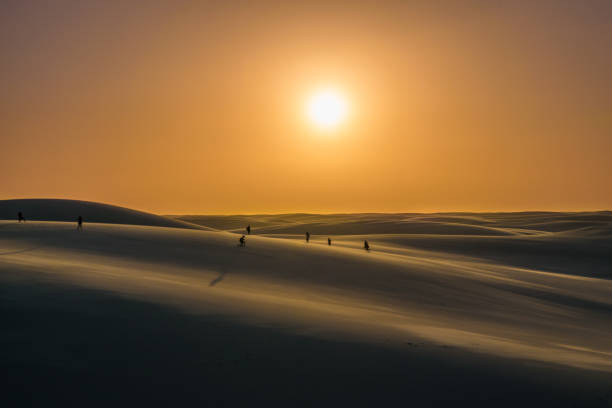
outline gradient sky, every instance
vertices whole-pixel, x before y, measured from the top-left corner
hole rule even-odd
[[[0,199],[37,197],[93,200],[161,213],[266,213],[289,212],[590,210],[612,208],[612,1],[346,1],[270,2],[248,1],[14,1],[1,2],[0,25]],[[321,131],[306,120],[305,103],[312,91],[330,85],[343,92],[351,106],[347,120],[334,131]]]

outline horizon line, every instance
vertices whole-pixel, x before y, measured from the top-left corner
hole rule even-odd
[[[433,214],[442,214],[463,213],[480,214],[495,213],[499,214],[506,213],[591,213],[612,212],[612,208],[606,209],[599,208],[569,209],[483,209],[429,210],[372,210],[340,211],[318,210],[306,210],[302,209],[292,210],[283,210],[276,212],[259,212],[255,211],[233,212],[228,212],[212,211],[208,212],[188,211],[181,211],[177,212],[173,211],[143,209],[119,204],[115,204],[108,202],[82,199],[47,197],[32,198],[8,198],[0,199],[0,201],[43,200],[56,200],[77,201],[114,206],[164,216],[252,216],[259,215],[263,216],[278,215],[341,215],[364,214],[420,214],[424,215]]]

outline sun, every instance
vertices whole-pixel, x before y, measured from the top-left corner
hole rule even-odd
[[[325,89],[317,92],[312,95],[308,101],[307,106],[307,115],[312,122],[319,127],[325,129],[331,129],[343,122],[347,114],[348,108],[346,100],[341,93],[330,89]]]

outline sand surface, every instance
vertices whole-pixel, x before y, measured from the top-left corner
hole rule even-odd
[[[12,373],[6,393],[15,404],[124,403],[163,405],[173,403],[300,405],[443,405],[469,401],[469,405],[610,406],[612,400],[612,217],[611,213],[566,213],[394,215],[363,214],[326,216],[300,215],[229,217],[180,217],[186,222],[205,225],[207,230],[85,222],[84,232],[76,232],[74,223],[50,221],[0,221],[0,301],[3,325],[2,371]],[[239,235],[248,222],[254,228],[245,248],[237,247]],[[372,244],[369,252],[361,248],[364,238]],[[303,231],[313,233],[310,243],[304,242]]]
[[[87,222],[139,225],[201,229],[206,229],[204,227],[179,220],[130,209],[107,204],[76,200],[54,199],[15,199],[13,200],[0,200],[0,219],[10,219],[17,220],[17,212],[22,212],[26,220],[61,221],[76,222],[79,215]]]

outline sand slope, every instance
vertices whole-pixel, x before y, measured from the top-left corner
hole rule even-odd
[[[386,369],[395,361],[403,367],[427,371],[428,364],[461,364],[445,374],[432,374],[436,379],[413,378],[420,387],[455,381],[450,377],[466,375],[484,382],[485,377],[498,378],[499,383],[484,394],[498,397],[504,393],[503,381],[493,366],[503,366],[518,374],[512,378],[530,378],[531,367],[523,371],[508,361],[527,362],[545,371],[539,373],[564,387],[586,405],[607,404],[607,388],[592,384],[607,383],[612,377],[612,280],[610,280],[608,215],[571,216],[581,226],[560,230],[556,227],[542,228],[542,217],[546,217],[549,223],[568,222],[550,214],[503,216],[494,223],[487,216],[469,215],[464,218],[505,232],[494,236],[379,234],[380,223],[371,222],[377,234],[334,236],[334,246],[326,246],[326,236],[317,236],[307,245],[299,235],[248,236],[247,248],[237,248],[238,235],[229,232],[86,223],[85,231],[79,234],[69,222],[0,222],[0,272],[4,280],[24,290],[24,276],[53,286],[82,288],[250,328],[247,333],[268,333],[280,349],[298,338],[318,339],[319,342],[340,342],[348,360],[360,358],[348,344],[362,344],[388,354],[379,369]],[[235,344],[227,338],[227,328],[218,330],[223,344],[214,346],[226,350],[224,343],[232,343],[230,350],[250,350],[250,342]],[[314,358],[311,354],[330,350],[318,342],[291,352],[304,353],[305,360]],[[596,393],[581,394],[585,383],[572,381],[575,376],[588,380]],[[376,391],[396,392],[393,402],[403,394],[389,385],[378,383]],[[371,241],[373,250],[366,252],[360,247],[364,237]],[[568,396],[558,390],[553,393],[554,401],[565,401]],[[351,377],[355,362],[348,364],[344,375]],[[448,395],[447,403],[467,390],[457,391]],[[534,393],[548,388],[523,385]],[[341,223],[360,224],[346,215]],[[591,271],[586,260],[591,256],[595,266]],[[280,382],[280,374],[265,374]],[[447,218],[430,222],[455,223]],[[166,334],[155,341],[169,342]],[[418,394],[421,401],[427,401],[427,394]],[[572,274],[572,266],[584,266]],[[289,361],[289,355],[279,356],[282,361]],[[298,228],[300,220],[295,218],[293,228]],[[501,359],[489,366],[488,359]],[[89,312],[103,313],[95,306]],[[470,370],[479,366],[478,376]],[[443,381],[437,375],[451,375]],[[559,374],[557,366],[569,374]]]
[[[245,225],[252,225],[252,234],[303,240],[305,231],[309,231],[315,240],[323,242],[330,236],[336,245],[344,245],[350,241],[362,241],[369,238],[380,250],[382,245],[388,247],[399,246],[473,257],[508,265],[530,268],[546,271],[612,279],[609,256],[612,251],[612,211],[587,213],[552,213],[548,212],[498,213],[390,214],[341,214],[325,215],[303,214],[236,216],[181,216],[177,218],[197,224],[211,226],[217,229],[243,234]]]
[[[80,214],[86,222],[140,225],[200,229],[203,227],[178,220],[117,206],[85,201],[57,199],[16,199],[14,200],[0,200],[0,219],[11,220],[16,220],[19,210],[23,213],[27,220],[58,221],[66,221],[75,222]]]
[[[612,236],[612,212],[608,211],[601,212],[567,213],[534,212],[514,213],[450,213],[428,214],[334,214],[327,215],[307,214],[212,216],[190,215],[170,217],[217,229],[237,232],[243,230],[246,225],[251,225],[255,234],[302,234],[306,231],[316,234],[332,235],[363,234],[394,234],[468,235],[491,236],[505,236],[548,233],[592,230],[599,235]]]

